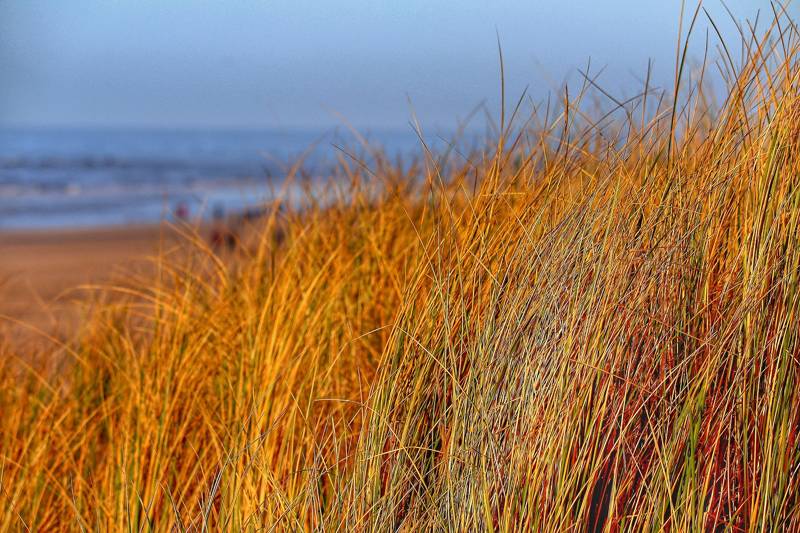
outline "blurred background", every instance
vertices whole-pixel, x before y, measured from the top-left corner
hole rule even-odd
[[[265,197],[286,171],[286,164],[316,142],[308,167],[321,174],[340,146],[353,142],[350,126],[393,153],[413,153],[420,145],[410,122],[415,115],[427,139],[445,139],[478,107],[468,129],[485,129],[488,117],[498,119],[500,103],[498,36],[503,51],[507,99],[514,102],[526,88],[533,103],[584,79],[580,71],[599,76],[596,81],[616,97],[639,92],[650,63],[652,85],[668,89],[673,85],[682,3],[650,0],[425,1],[407,0],[403,2],[272,0],[0,0],[0,230],[100,226],[149,223],[168,218],[239,212]],[[771,19],[771,3],[758,0],[707,0],[703,5],[738,58],[739,28],[749,33],[746,20]],[[708,36],[710,58],[717,57],[718,39],[705,11],[699,13],[689,56],[700,63]],[[683,10],[684,32],[697,4],[689,3]]]

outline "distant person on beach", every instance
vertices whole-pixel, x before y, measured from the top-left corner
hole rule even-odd
[[[185,202],[180,202],[176,207],[174,213],[176,220],[184,221],[188,219],[189,215],[189,209]]]
[[[225,248],[232,251],[236,246],[237,238],[228,221],[225,220],[225,214],[223,205],[217,204],[214,208],[212,214],[213,219],[210,238],[211,245],[215,250]]]

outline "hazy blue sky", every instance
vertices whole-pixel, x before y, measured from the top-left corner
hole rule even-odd
[[[509,98],[517,96],[527,84],[537,99],[562,83],[563,78],[591,57],[593,70],[606,66],[601,82],[614,91],[630,90],[636,75],[644,75],[648,58],[654,58],[656,81],[669,84],[672,77],[680,2],[664,0],[537,0],[531,1],[337,0],[0,0],[0,125],[67,126],[222,127],[316,127],[339,123],[337,112],[358,126],[405,127],[410,115],[409,98],[423,123],[448,127],[485,98],[491,106],[498,102],[499,84],[496,31],[500,34],[505,56]],[[758,9],[770,13],[766,0],[729,0],[728,5],[738,18],[753,17]],[[719,0],[709,0],[703,5],[729,30],[731,25]],[[703,35],[709,23],[701,17],[698,34]]]

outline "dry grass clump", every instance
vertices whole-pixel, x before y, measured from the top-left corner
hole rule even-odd
[[[180,262],[162,262],[156,281],[141,286],[134,300],[107,306],[88,323],[56,373],[33,362],[23,371],[7,353],[0,379],[0,529],[195,530],[630,530],[795,530],[800,528],[800,301],[800,40],[792,22],[778,15],[764,37],[745,41],[745,59],[738,66],[726,56],[719,64],[731,90],[714,111],[699,79],[669,105],[650,90],[596,118],[582,104],[589,88],[561,106],[534,109],[530,122],[502,125],[498,144],[463,158],[454,151],[405,168],[374,154],[369,167],[343,159],[340,176],[310,193],[304,207],[272,211],[236,260],[221,260],[197,241],[197,253]]]

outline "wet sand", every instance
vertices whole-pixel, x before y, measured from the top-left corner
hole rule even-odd
[[[25,339],[33,330],[18,324],[21,322],[50,333],[69,334],[79,319],[76,302],[86,298],[87,292],[78,288],[82,285],[109,283],[135,272],[142,273],[153,267],[149,259],[177,241],[174,230],[164,226],[136,226],[117,228],[0,232],[0,330],[6,338],[12,341]]]

